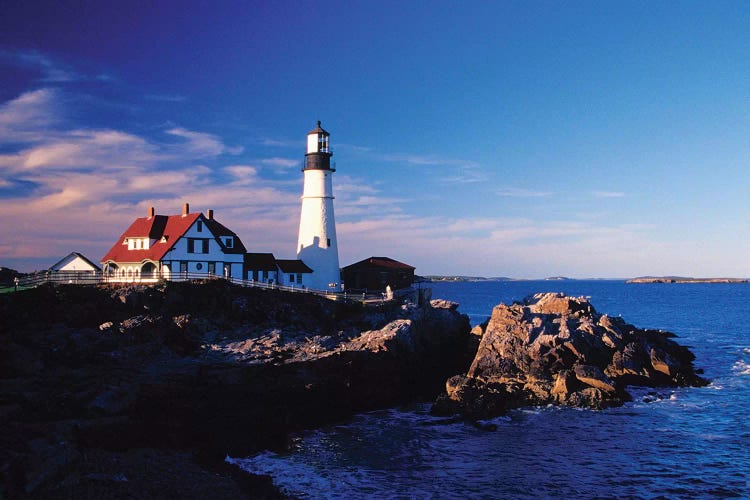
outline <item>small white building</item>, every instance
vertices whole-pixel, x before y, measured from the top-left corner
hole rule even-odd
[[[57,282],[79,283],[94,283],[98,282],[101,272],[100,267],[95,264],[82,254],[77,252],[71,252],[48,269],[47,277]]]
[[[102,269],[80,253],[76,252],[72,252],[49,268],[49,271],[56,272],[71,272],[95,274]]]
[[[246,250],[238,236],[213,218],[213,210],[207,210],[206,214],[189,212],[189,204],[185,203],[181,215],[156,215],[153,207],[149,209],[147,216],[136,219],[101,260],[104,274],[110,282],[153,282],[159,279],[186,279],[193,273],[231,277],[244,278],[244,257]]]
[[[295,260],[277,259],[276,262],[278,268],[279,284],[281,285],[299,288],[310,288],[310,282],[313,275],[313,270],[300,260]]]

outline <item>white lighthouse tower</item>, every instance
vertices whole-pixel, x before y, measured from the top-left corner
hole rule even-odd
[[[313,289],[336,291],[340,290],[340,274],[333,203],[332,178],[335,171],[330,162],[332,154],[329,143],[329,133],[323,129],[319,120],[316,128],[307,134],[307,150],[303,167],[304,183],[297,250],[297,258],[304,261],[313,271],[309,286]]]

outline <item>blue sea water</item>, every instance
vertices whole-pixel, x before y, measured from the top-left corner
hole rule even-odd
[[[599,312],[620,316],[636,326],[663,329],[676,333],[681,344],[690,346],[697,358],[696,364],[712,382],[708,387],[664,389],[631,388],[635,400],[622,407],[599,411],[552,407],[521,409],[493,421],[498,430],[486,431],[461,422],[450,423],[430,415],[428,403],[358,415],[349,422],[306,433],[298,438],[292,450],[284,453],[265,452],[252,457],[231,460],[251,472],[273,475],[276,484],[289,494],[309,498],[750,498],[750,284],[627,284],[622,281],[586,281],[545,281],[432,283],[433,296],[457,301],[475,325],[487,318],[493,306],[501,302],[510,303],[535,292],[554,291],[587,296]]]

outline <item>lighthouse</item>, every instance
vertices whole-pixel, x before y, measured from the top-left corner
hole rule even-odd
[[[339,264],[333,202],[332,180],[335,169],[330,166],[332,153],[329,140],[330,134],[321,127],[321,122],[317,121],[317,127],[307,134],[307,150],[302,170],[304,177],[299,233],[297,248],[297,258],[309,266],[313,271],[309,286],[313,289],[336,291],[341,290]]]

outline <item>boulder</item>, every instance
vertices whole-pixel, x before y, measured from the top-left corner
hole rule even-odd
[[[640,330],[621,319],[599,314],[586,298],[568,296],[558,293],[543,293],[530,296],[520,303],[496,305],[488,322],[472,330],[471,338],[481,337],[475,356],[466,374],[448,379],[445,393],[439,397],[434,409],[439,413],[460,412],[473,418],[484,418],[497,415],[510,408],[554,403],[580,407],[599,408],[620,404],[631,399],[624,387],[633,383],[650,386],[703,386],[708,382],[697,375],[693,365],[694,355],[675,342],[671,333],[652,330]]]

